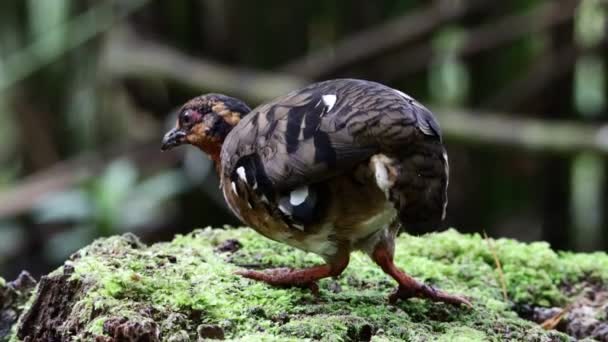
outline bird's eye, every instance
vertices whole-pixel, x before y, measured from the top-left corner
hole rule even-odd
[[[184,125],[186,126],[191,124],[192,122],[192,114],[189,112],[191,111],[186,111],[182,113],[181,119],[182,125]]]

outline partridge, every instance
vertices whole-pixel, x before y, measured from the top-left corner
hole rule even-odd
[[[221,94],[206,94],[190,100],[179,111],[176,127],[165,134],[162,143],[162,151],[184,144],[190,144],[199,148],[213,160],[227,204],[239,219],[266,237],[321,256],[326,264],[303,269],[242,270],[237,273],[245,277],[279,286],[315,286],[318,279],[339,276],[348,265],[350,253],[355,250],[363,251],[398,283],[398,288],[389,298],[391,302],[412,297],[426,298],[433,301],[471,306],[465,297],[447,293],[416,280],[397,267],[393,262],[394,240],[401,227],[434,227],[445,218],[449,167],[439,125],[430,111],[413,98],[398,90],[370,81],[351,79],[336,79],[313,84],[275,99],[252,110],[243,101]]]

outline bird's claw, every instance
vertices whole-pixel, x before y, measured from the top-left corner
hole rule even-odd
[[[454,295],[448,293],[437,289],[427,284],[418,284],[420,285],[415,287],[411,286],[409,287],[400,285],[389,297],[389,303],[394,304],[400,299],[404,300],[415,297],[428,299],[435,302],[441,302],[457,306],[462,305],[472,308],[472,305],[470,301],[462,296]]]

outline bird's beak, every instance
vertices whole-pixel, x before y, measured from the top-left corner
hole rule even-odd
[[[186,133],[182,129],[175,127],[165,134],[162,141],[161,151],[166,151],[182,144],[185,142]]]

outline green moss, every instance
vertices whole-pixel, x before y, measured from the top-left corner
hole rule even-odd
[[[268,267],[302,267],[321,263],[320,258],[268,240],[249,229],[214,230],[205,228],[184,236],[177,236],[173,241],[145,247],[130,235],[99,240],[79,252],[76,258],[66,263],[75,269],[71,279],[86,282],[88,290],[72,312],[72,317],[84,327],[78,334],[84,340],[103,333],[103,325],[109,318],[124,317],[134,321],[156,321],[164,338],[177,341],[196,338],[197,325],[209,324],[221,327],[228,338],[238,340],[296,340],[316,339],[336,341],[350,341],[373,337],[374,341],[404,340],[409,341],[472,341],[509,339],[566,340],[566,336],[555,332],[545,332],[535,324],[519,318],[512,309],[515,302],[533,305],[563,305],[569,299],[560,290],[561,285],[591,278],[608,282],[608,256],[603,253],[588,254],[556,253],[545,243],[526,244],[506,239],[495,240],[494,246],[503,266],[510,302],[503,300],[493,257],[485,241],[478,235],[462,235],[453,230],[419,237],[403,235],[399,238],[396,250],[396,263],[417,278],[433,284],[445,290],[466,295],[474,302],[474,309],[458,308],[416,299],[390,306],[385,299],[396,285],[362,253],[354,253],[348,268],[338,280],[324,280],[320,282],[321,298],[314,298],[308,290],[296,288],[278,288],[244,279],[232,273],[242,265]],[[244,247],[233,253],[215,253],[215,246],[228,239],[237,239]]]
[[[487,337],[486,334],[478,330],[472,329],[468,327],[452,327],[445,333],[437,337],[437,342],[472,342],[487,341]]]

